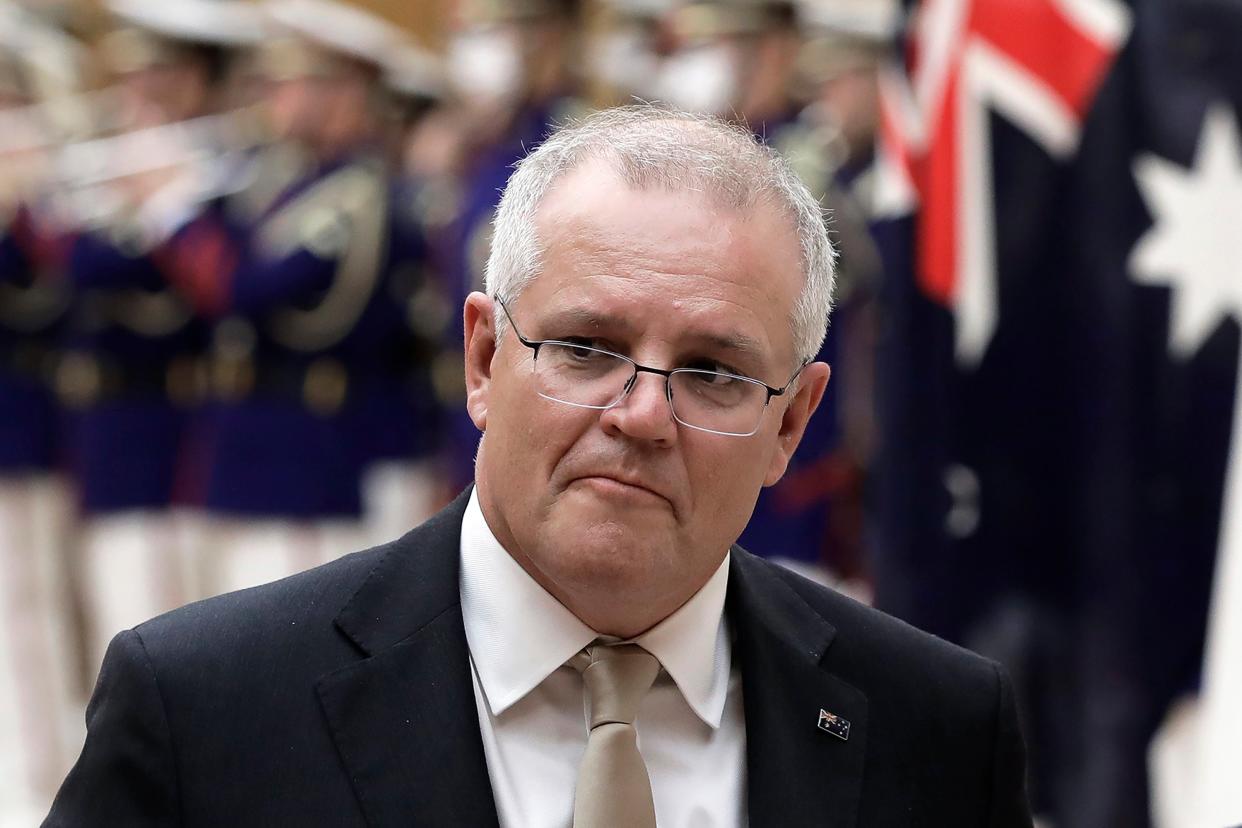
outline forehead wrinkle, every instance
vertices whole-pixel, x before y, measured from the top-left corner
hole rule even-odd
[[[666,196],[698,196],[692,210],[700,215],[699,229],[693,235],[676,237],[682,244],[682,255],[688,255],[697,250],[716,250],[729,245],[732,236],[727,230],[728,222],[720,220],[721,216],[745,217],[749,211],[718,203],[707,194],[691,190],[631,186],[614,168],[584,166],[572,170],[550,190],[536,212],[535,221],[542,257],[546,257],[555,244],[593,261],[619,258],[624,261],[638,263],[652,248],[659,248],[671,232],[666,228],[655,228],[659,238],[649,238],[641,234],[629,236],[620,244],[614,227],[602,222],[597,212],[589,208],[590,198],[600,195],[588,189],[583,195],[583,188],[603,190],[606,196],[609,188],[618,185],[625,196],[654,192]]]
[[[561,309],[553,308],[544,315],[543,323],[629,332],[636,330],[637,326],[625,316],[611,314],[586,307],[573,307]],[[741,332],[720,333],[690,330],[686,332],[687,338],[694,342],[717,349],[743,353],[759,357],[764,355],[765,349],[762,343],[756,338]]]

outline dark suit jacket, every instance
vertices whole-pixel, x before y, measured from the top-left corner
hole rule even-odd
[[[110,647],[88,712],[89,734],[81,757],[61,788],[46,826],[488,826],[497,821],[479,730],[459,598],[459,538],[465,495],[439,515],[397,541],[278,582],[187,606],[118,635]],[[1009,682],[996,665],[734,548],[726,606],[736,637],[734,655],[741,668],[747,736],[748,808],[752,826],[998,826],[1030,826],[1024,788],[1024,753]],[[849,722],[848,740],[816,727],[821,709]]]

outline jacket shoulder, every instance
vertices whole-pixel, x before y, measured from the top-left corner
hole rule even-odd
[[[189,604],[156,617],[136,627],[145,640],[183,632],[203,631],[210,628],[245,628],[255,619],[308,619],[325,613],[331,617],[385,555],[399,552],[396,541],[349,554],[323,565],[265,584],[219,595]]]
[[[410,631],[405,626],[426,610],[457,600],[457,563],[461,518],[470,493],[468,489],[438,514],[394,541],[352,554],[310,570],[264,585],[218,596],[166,613],[135,628],[153,662],[205,668],[224,662],[233,669],[247,668],[266,659],[278,659],[295,672],[321,671],[316,675],[355,658],[373,641],[350,627],[363,621],[399,637]]]
[[[923,814],[920,824],[1019,826],[1031,825],[1025,792],[1024,747],[1011,683],[999,664],[920,630],[882,612],[743,552],[738,560],[751,607],[760,602],[777,609],[766,613],[778,639],[803,646],[785,662],[806,664],[807,651],[815,658],[814,672],[805,668],[789,674],[796,683],[814,686],[823,673],[854,690],[855,715],[863,720],[868,755],[860,824],[896,824],[914,814]]]
[[[333,621],[372,572],[391,555],[416,555],[418,550],[404,539],[347,555],[323,565],[274,582],[202,600],[158,616],[134,628],[155,670],[171,679],[173,675],[205,677],[214,676],[221,681],[243,684],[256,670],[271,676],[273,670],[324,671],[358,654]]]
[[[876,608],[864,604],[780,566],[743,552],[746,570],[762,571],[766,577],[775,578],[836,630],[824,660],[836,671],[872,695],[916,693],[930,704],[941,699],[946,707],[987,717],[993,715],[1002,670],[994,661],[917,628]]]

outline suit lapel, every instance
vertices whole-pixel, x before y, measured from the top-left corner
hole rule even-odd
[[[466,639],[461,615],[458,579],[461,518],[468,498],[468,491],[432,520],[395,543],[336,619],[337,627],[355,643],[365,657],[321,678],[315,687],[335,741],[369,823],[375,825],[422,824],[497,825],[497,819],[480,733]]]
[[[741,667],[747,740],[749,825],[754,826],[832,825],[836,828],[849,828],[857,823],[867,739],[867,696],[820,664],[837,631],[764,563],[735,546],[729,588],[728,611],[736,632],[735,655]],[[821,710],[836,717],[836,722],[825,722],[835,734],[818,727]],[[842,722],[848,722],[848,738],[842,739]]]

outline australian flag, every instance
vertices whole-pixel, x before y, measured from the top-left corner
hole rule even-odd
[[[881,369],[881,452],[878,472],[876,594],[881,607],[1005,662],[1024,692],[1034,805],[1061,826],[1144,826],[1156,816],[1160,825],[1242,824],[1242,633],[1242,416],[1237,405],[1242,307],[1242,4],[1227,0],[927,0],[914,7],[901,75],[887,80],[885,131],[890,179],[905,184],[913,212],[879,227],[887,260]]]

